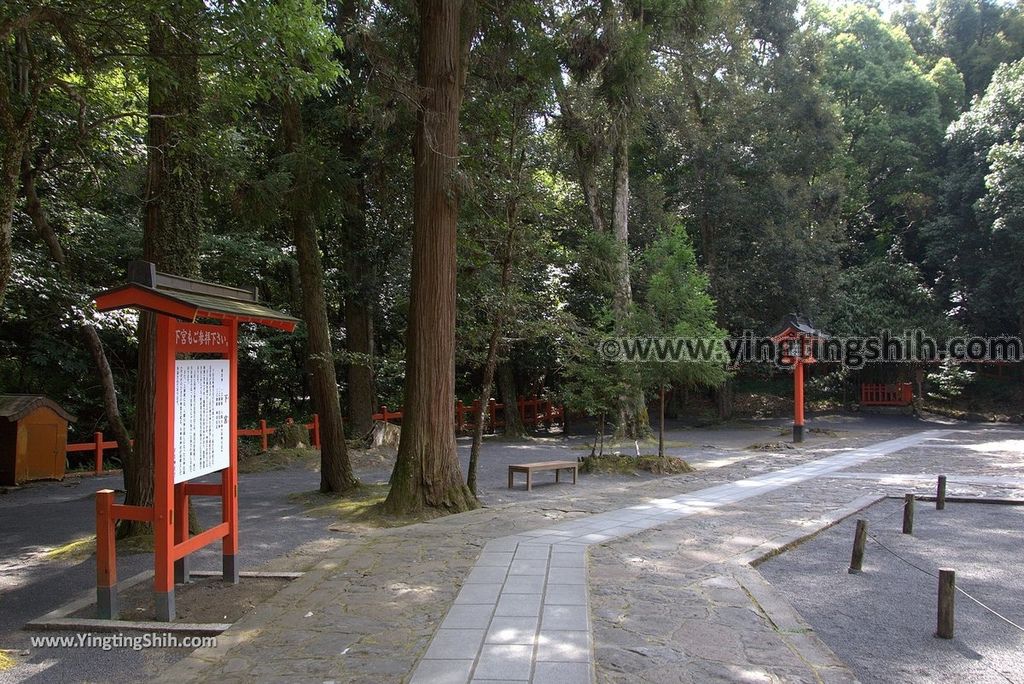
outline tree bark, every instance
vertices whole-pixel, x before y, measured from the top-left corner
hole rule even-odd
[[[347,452],[327,310],[322,261],[312,209],[311,181],[301,173],[295,173],[287,197],[289,217],[299,263],[299,272],[303,297],[303,315],[308,337],[308,364],[311,377],[311,391],[314,409],[320,416],[321,462],[321,492],[346,493],[360,486],[353,473]],[[301,154],[304,132],[299,103],[287,94],[282,101],[282,129],[286,152],[291,155]]]
[[[198,276],[199,245],[202,225],[202,182],[200,176],[203,160],[199,152],[201,87],[196,34],[205,8],[200,0],[174,3],[170,10],[149,16],[149,44],[147,164],[143,219],[143,256],[161,271],[188,277]],[[155,425],[155,316],[142,312],[139,322],[139,351],[136,399],[135,445],[131,457],[122,462],[127,505],[151,506],[153,502]],[[123,520],[118,529],[120,537],[146,530],[148,525]]]
[[[99,335],[94,325],[83,317],[80,321],[80,327],[86,347],[92,356],[101,385],[105,414],[110,428],[113,432],[117,443],[122,462],[132,459],[133,450],[130,436],[120,413],[119,404],[112,371]],[[63,275],[66,270],[66,254],[43,206],[36,188],[37,167],[30,162],[26,153],[22,163],[22,186],[26,201],[25,209],[48,251],[51,259]]]
[[[497,379],[501,400],[504,405],[505,433],[505,438],[521,438],[528,434],[518,410],[518,392],[512,367],[509,361],[503,361],[498,364],[497,371]]]
[[[373,372],[374,341],[373,306],[370,294],[374,287],[375,281],[372,266],[368,265],[359,250],[366,244],[365,188],[361,179],[352,179],[358,187],[347,217],[345,266],[348,283],[348,291],[345,298],[346,343],[350,358],[347,365],[348,424],[354,436],[361,439],[367,438],[373,430],[373,418],[375,399]]]
[[[456,176],[459,147],[459,115],[467,66],[465,57],[475,26],[469,15],[476,10],[473,1],[419,0],[419,51],[416,77],[422,94],[414,141],[414,219],[409,326],[407,332],[405,402],[402,434],[385,509],[398,515],[428,508],[463,511],[480,505],[463,480],[456,447],[453,415],[456,294],[456,238],[459,198]]]
[[[491,396],[500,342],[500,335],[503,322],[496,320],[492,327],[489,341],[477,411],[474,417],[474,426],[467,478],[467,486],[475,497],[477,493],[477,476],[479,455],[482,444],[484,425],[484,418]],[[504,414],[508,415],[508,406]]]
[[[0,74],[0,307],[2,307],[13,270],[12,244],[13,214],[17,198],[21,165],[30,144],[31,124],[35,117],[39,93],[38,83],[35,88],[30,87],[31,71],[27,34],[23,28],[16,31],[12,28],[1,37],[5,48],[9,45],[9,33],[14,33],[14,54],[4,61],[5,69]],[[5,49],[0,49],[0,56],[8,57]],[[15,106],[16,101],[21,103],[20,107]]]
[[[613,192],[612,231],[616,243],[618,262],[615,270],[616,278],[614,285],[613,308],[617,323],[621,324],[629,317],[632,298],[630,279],[629,246],[629,158],[628,154],[629,136],[627,124],[622,120],[615,127],[616,131],[613,152]]]
[[[367,87],[366,80],[373,67],[362,49],[357,47],[366,8],[362,0],[338,0],[335,9],[335,32],[346,44],[339,57],[348,77],[348,83],[338,93],[340,105],[345,109],[348,121],[339,138],[339,149],[348,169],[344,192],[346,197],[343,221],[344,262],[347,284],[345,296],[346,346],[350,356],[346,365],[347,381],[347,415],[349,431],[358,438],[369,440],[374,427],[373,416],[376,400],[373,371],[374,339],[374,304],[377,278],[374,261],[366,256],[366,247],[372,241],[367,232],[367,209],[368,203],[365,178],[369,162],[366,158],[365,143],[368,135],[373,135],[366,125],[362,106]]]

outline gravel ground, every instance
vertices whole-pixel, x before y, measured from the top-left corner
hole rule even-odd
[[[120,475],[99,477],[67,478],[63,483],[36,482],[0,496],[0,649],[28,649],[30,634],[21,630],[21,625],[68,602],[96,585],[94,560],[56,561],[46,558],[46,550],[95,533],[93,494],[97,489],[122,487]],[[322,550],[336,544],[342,535],[327,531],[330,520],[308,516],[301,506],[288,500],[290,494],[317,489],[319,474],[307,470],[297,469],[240,475],[241,569],[295,570],[310,566]],[[480,499],[488,506],[520,501],[577,497],[586,491],[568,484],[548,484],[542,475],[531,494],[522,486],[507,490],[507,464],[544,460],[569,460],[587,454],[593,435],[544,435],[516,443],[488,437],[482,450],[479,477]],[[0,673],[0,684],[19,681],[102,681],[139,679],[146,664],[173,663],[187,651],[166,649],[137,652],[123,651],[33,649],[27,663]],[[701,471],[761,457],[761,453],[745,449],[751,444],[783,440],[788,420],[762,420],[705,428],[683,428],[672,424],[666,434],[667,453],[687,459]],[[908,416],[851,416],[812,417],[807,426],[842,432],[859,432],[921,424]],[[153,566],[150,554],[125,554],[118,558],[118,572],[122,580]],[[220,569],[219,545],[213,545],[194,554],[194,569]],[[216,502],[197,498],[197,511],[203,524],[212,524],[219,515]],[[643,474],[635,476],[589,475],[604,485],[626,484],[655,477]],[[390,466],[356,472],[365,483],[387,482]],[[470,438],[459,438],[458,445],[464,473],[468,465]],[[808,446],[829,437],[808,433]]]
[[[934,575],[939,567],[956,569],[958,586],[1019,625],[1024,625],[1024,579],[1019,572],[1024,553],[1020,532],[1024,527],[1024,506],[948,504],[945,511],[936,511],[931,503],[918,502],[913,537],[900,533],[902,502],[890,500],[877,504],[860,516],[869,519],[869,533],[879,540],[868,539],[863,574],[847,574],[855,517],[758,567],[760,571],[793,605],[826,644],[865,682],[1024,682],[1024,633],[1005,623],[958,593],[956,597],[956,634],[954,640],[935,639],[937,580],[886,551],[880,543],[920,568]]]

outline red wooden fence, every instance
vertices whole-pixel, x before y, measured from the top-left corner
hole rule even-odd
[[[543,426],[549,428],[556,424],[564,426],[564,407],[555,405],[552,401],[535,396],[531,399],[519,397],[517,406],[522,424],[530,426]],[[94,474],[103,474],[103,455],[106,450],[118,448],[115,440],[104,440],[103,432],[94,432],[94,441],[67,445],[66,452],[93,452],[95,460]],[[466,406],[461,400],[456,403],[454,413],[456,429],[461,432],[472,429],[479,407],[479,399]],[[493,431],[505,425],[505,405],[492,399],[488,404],[485,414],[485,426]],[[238,437],[260,437],[263,452],[269,448],[269,435],[274,434],[278,428],[268,427],[266,419],[260,419],[258,429],[237,429]],[[372,419],[386,423],[402,421],[403,410],[392,411],[382,404],[380,412],[374,414]],[[313,413],[312,422],[304,424],[311,432],[311,441],[314,448],[320,449],[320,433],[319,416]]]
[[[913,392],[912,383],[906,382],[891,384],[862,384],[860,404],[866,406],[906,406],[911,404],[913,400]]]
[[[103,455],[106,450],[118,448],[117,442],[112,440],[105,441],[103,432],[95,432],[93,442],[67,444],[66,453],[90,451],[94,453],[95,464],[93,473],[97,475],[103,474]],[[267,426],[266,420],[261,419],[259,429],[238,429],[236,434],[240,437],[257,436],[261,438],[261,445],[263,452],[269,448],[268,437],[278,429]],[[311,431],[311,441],[314,448],[320,448],[320,441],[319,418],[317,414],[313,414],[312,422],[304,425]],[[130,442],[134,445],[134,439]]]

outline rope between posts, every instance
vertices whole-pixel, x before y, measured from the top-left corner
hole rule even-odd
[[[955,590],[993,615],[1020,631],[1024,633],[1024,627],[1018,624],[987,605],[963,589],[958,585],[954,585]],[[899,560],[913,568],[937,580],[938,575],[926,569],[921,567],[902,556],[890,548],[869,532],[867,536],[884,549]]]

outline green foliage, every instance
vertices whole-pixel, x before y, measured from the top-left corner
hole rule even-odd
[[[644,254],[647,277],[643,315],[639,317],[641,330],[650,337],[670,337],[720,341],[726,334],[715,324],[715,304],[708,292],[708,279],[698,268],[691,240],[683,227],[677,227],[653,243]],[[650,388],[672,384],[715,387],[723,383],[729,377],[723,366],[712,362],[687,361],[683,362],[653,362],[645,365],[644,372]]]
[[[961,396],[966,388],[970,385],[974,378],[975,372],[966,369],[956,362],[947,360],[941,366],[939,371],[927,374],[927,380],[938,388],[938,394],[946,399],[954,399]]]

